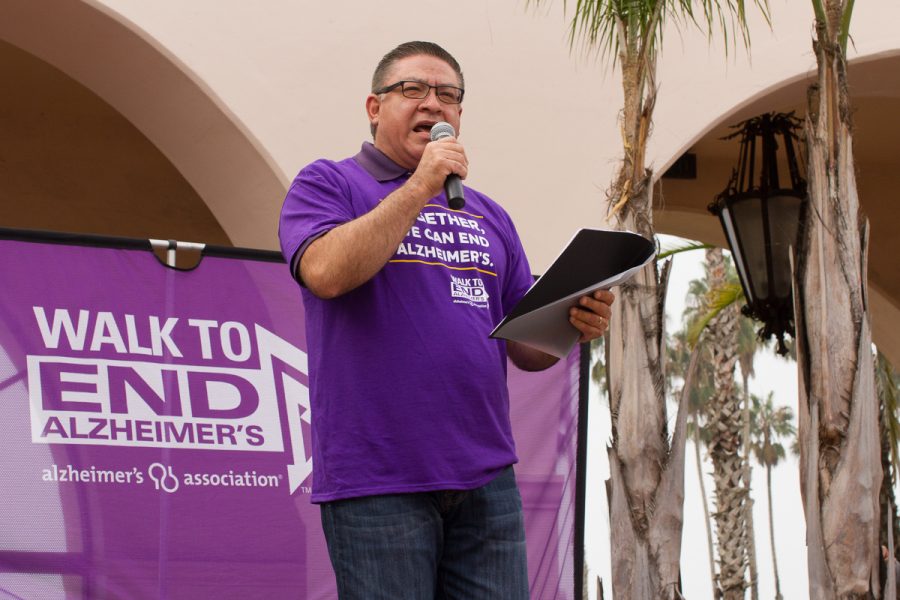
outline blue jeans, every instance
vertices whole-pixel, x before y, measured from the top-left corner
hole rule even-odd
[[[322,522],[341,600],[445,600],[528,600],[527,560],[521,499],[511,466],[485,486],[469,491],[443,491],[364,497],[331,502],[321,505]]]

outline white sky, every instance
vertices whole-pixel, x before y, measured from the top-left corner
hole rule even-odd
[[[610,425],[607,399],[592,385],[590,408],[586,503],[585,554],[589,569],[588,578],[589,599],[596,599],[596,576],[603,578],[606,599],[611,598],[608,515],[604,482],[608,477],[606,446],[610,438]],[[808,598],[804,516],[800,497],[798,465],[794,457],[789,458],[772,471],[776,549],[782,596],[786,598]],[[693,446],[689,440],[686,450],[684,522],[681,563],[684,596],[693,599],[712,598],[706,533]],[[796,422],[797,380],[795,364],[769,352],[756,354],[755,366],[756,376],[749,381],[750,392],[765,398],[772,390],[776,405],[788,405],[794,410]],[[754,500],[754,522],[760,598],[773,598],[775,593],[769,536],[765,470],[754,462],[751,495]],[[667,332],[679,330],[689,281],[703,277],[704,251],[695,251],[675,255],[667,297]],[[713,470],[704,448],[702,452],[709,510],[715,509],[712,503],[713,483],[709,474]],[[663,249],[678,245],[678,238],[660,236]],[[669,420],[674,420],[675,407],[670,403]]]

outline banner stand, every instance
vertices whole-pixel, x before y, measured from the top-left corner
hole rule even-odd
[[[587,596],[585,573],[585,554],[584,550],[585,530],[586,497],[587,453],[589,443],[587,434],[588,430],[590,381],[591,343],[584,343],[579,345],[579,385],[578,418],[576,471],[576,511],[574,557],[574,587],[575,599],[580,600]]]
[[[166,266],[178,270],[191,270],[199,266],[205,248],[205,244],[167,240],[150,239],[149,241],[154,254],[161,263]]]

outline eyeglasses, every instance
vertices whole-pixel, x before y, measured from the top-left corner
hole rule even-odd
[[[439,85],[433,86],[423,82],[417,81],[400,81],[393,84],[374,91],[374,93],[379,94],[387,93],[399,87],[403,96],[412,99],[422,99],[426,98],[432,88],[436,90],[436,95],[439,101],[448,104],[461,104],[465,91],[461,88],[449,85]]]

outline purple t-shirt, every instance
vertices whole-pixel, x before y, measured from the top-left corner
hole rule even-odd
[[[462,211],[450,211],[443,193],[428,203],[392,258],[372,280],[335,299],[321,300],[302,286],[309,358],[313,469],[313,503],[360,496],[448,489],[470,489],[484,484],[517,459],[510,427],[505,342],[488,338],[490,332],[534,282],[521,243],[508,214],[487,196],[465,187],[466,206]],[[302,170],[291,185],[281,213],[279,233],[283,255],[294,266],[307,245],[336,226],[364,215],[409,178],[408,173],[367,142],[358,156],[338,162],[318,160]]]

